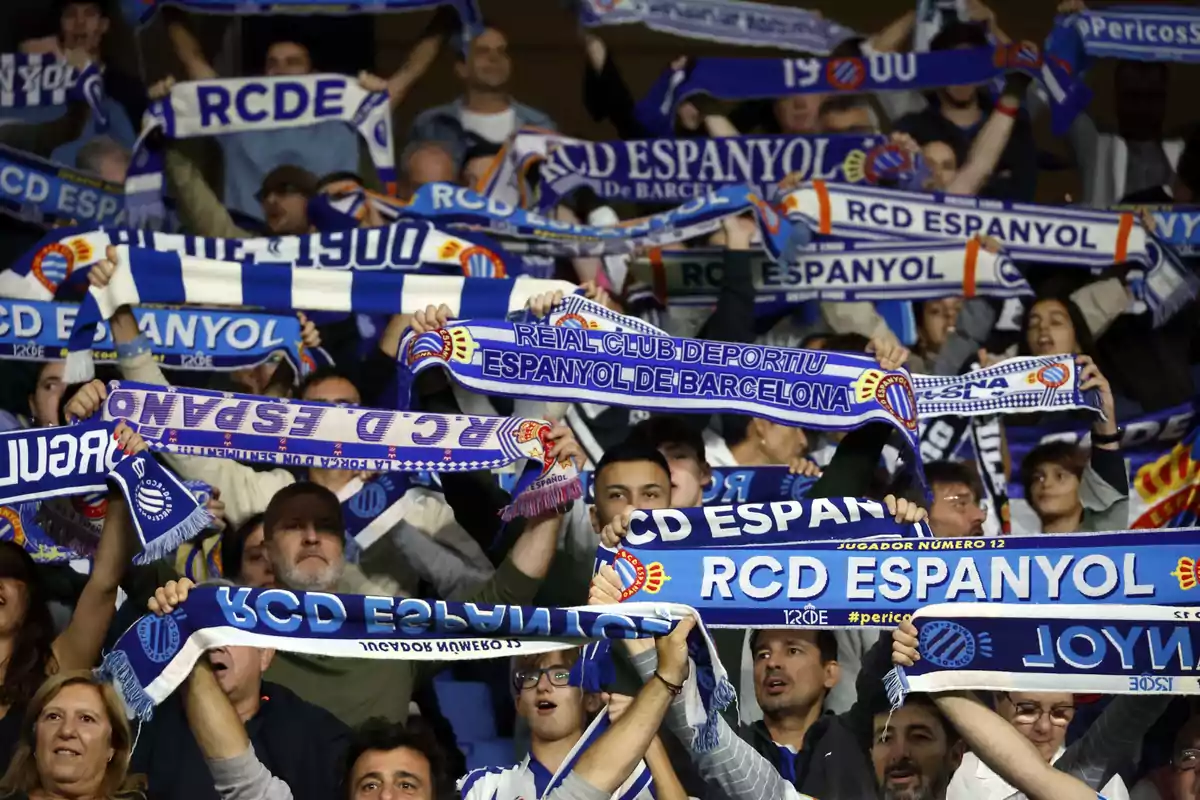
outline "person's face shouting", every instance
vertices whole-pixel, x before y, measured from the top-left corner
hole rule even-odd
[[[943,800],[950,778],[961,762],[963,746],[961,741],[949,743],[944,722],[932,707],[911,702],[892,714],[876,714],[871,754],[881,798],[885,800]]]

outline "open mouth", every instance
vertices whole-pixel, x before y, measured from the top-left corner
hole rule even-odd
[[[72,748],[64,747],[59,747],[54,749],[53,753],[57,756],[66,756],[77,757],[83,754]]]
[[[539,715],[548,715],[554,712],[557,708],[557,704],[547,700],[543,700],[536,703],[536,710]]]
[[[919,774],[913,769],[906,767],[895,768],[887,772],[886,780],[887,784],[895,786],[910,786],[918,782],[919,778]]]
[[[787,690],[789,684],[786,680],[779,678],[769,678],[765,680],[763,686],[768,695],[780,694]]]

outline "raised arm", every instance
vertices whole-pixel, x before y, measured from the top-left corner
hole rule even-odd
[[[167,27],[169,41],[181,63],[189,80],[202,80],[218,78],[219,76],[204,53],[199,41],[188,26],[183,12],[168,7],[162,9]]]
[[[1021,103],[1030,82],[1029,76],[1018,73],[1010,73],[1003,91],[988,119],[972,143],[966,162],[946,189],[949,194],[974,195],[981,189],[997,166],[1008,143],[1021,108]]]

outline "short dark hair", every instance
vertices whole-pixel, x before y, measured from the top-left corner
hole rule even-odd
[[[1020,338],[1018,344],[1019,352],[1023,355],[1029,355],[1028,339],[1029,321],[1033,308],[1040,302],[1053,300],[1063,305],[1066,310],[1071,321],[1080,354],[1095,357],[1095,343],[1086,319],[1077,304],[1068,296],[1061,296],[1052,294],[1038,297],[1026,306],[1022,315],[1020,327]]]
[[[614,464],[642,461],[648,461],[660,467],[669,479],[670,469],[668,462],[657,447],[639,439],[628,439],[614,447],[607,449],[596,466],[593,475],[593,484],[598,484],[602,473],[608,467]]]
[[[948,746],[952,746],[962,739],[960,733],[941,711],[930,695],[923,693],[912,693],[907,695],[904,702],[905,706],[914,705],[924,707],[937,720],[944,732]],[[887,704],[886,694],[881,694],[878,699],[880,704],[875,708],[873,716],[878,716],[882,714],[891,714],[892,710]]]
[[[656,449],[672,445],[683,445],[692,449],[700,462],[707,463],[705,446],[701,432],[687,423],[678,415],[665,414],[652,416],[635,425],[630,431],[626,441],[639,440],[648,444]]]
[[[282,488],[273,495],[265,510],[263,522],[265,539],[270,539],[279,523],[284,507],[295,497],[312,496],[329,506],[331,512],[335,515],[340,527],[344,530],[343,520],[340,502],[337,497],[330,489],[309,481],[298,481]]]
[[[108,0],[57,0],[54,6],[55,13],[59,16],[66,11],[69,7],[77,5],[89,5],[97,7],[101,15],[106,18],[111,18],[111,14]]]
[[[818,116],[822,116],[828,113],[836,113],[856,110],[862,108],[872,110],[868,96],[864,94],[833,94],[825,97],[819,107]]]
[[[258,526],[263,525],[265,534],[265,513],[256,513],[246,520],[235,530],[227,530],[221,538],[220,554],[223,577],[233,580],[241,579],[241,564],[246,542],[250,535]]]
[[[836,333],[828,336],[822,349],[828,351],[865,353],[870,341],[869,337],[856,333]]]
[[[342,771],[343,797],[348,798],[352,797],[354,787],[350,783],[354,765],[363,754],[370,751],[385,752],[402,748],[410,749],[423,755],[429,763],[432,782],[431,796],[439,798],[441,789],[446,780],[445,771],[445,759],[440,746],[432,733],[419,718],[411,719],[407,725],[390,721],[382,717],[372,717],[365,721],[353,731]]]
[[[820,660],[822,664],[838,661],[838,645],[834,631],[823,629],[814,631],[816,638],[815,642],[820,654]],[[756,643],[759,633],[765,630],[777,630],[768,628],[752,629],[750,634],[749,647],[752,655],[756,647]]]
[[[983,495],[983,486],[978,474],[974,467],[964,462],[948,460],[936,460],[923,465],[927,483],[931,488],[936,484],[948,484],[959,483],[967,485],[970,489],[976,501],[982,500]]]
[[[296,397],[303,397],[308,389],[327,380],[340,379],[347,381],[358,390],[357,382],[344,370],[334,365],[326,365],[317,368],[302,379],[296,393]]]
[[[1081,477],[1089,459],[1087,451],[1073,442],[1063,441],[1052,441],[1037,446],[1027,454],[1020,467],[1020,480],[1027,499],[1029,498],[1035,470],[1044,464],[1056,464],[1070,471],[1077,477]]]

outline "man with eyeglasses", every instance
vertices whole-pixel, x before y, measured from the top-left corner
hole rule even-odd
[[[982,487],[978,477],[971,467],[961,462],[935,461],[925,465],[925,474],[932,491],[933,501],[929,511],[928,525],[935,536],[945,538],[962,538],[983,536],[987,514],[981,503]]]
[[[569,769],[569,756],[585,733],[591,715],[601,707],[603,695],[585,693],[580,649],[573,649],[515,658],[512,681],[518,715],[528,723],[530,731],[530,752],[522,762],[506,769],[484,768],[471,771],[459,783],[460,796],[465,800],[490,800],[494,798],[544,798],[565,766]],[[683,796],[683,790],[677,779],[661,742],[655,737],[644,758],[611,796],[620,800],[647,800]],[[614,719],[630,705],[631,697],[609,696],[608,714]]]
[[[1129,793],[1117,770],[1123,766],[1125,758],[1134,759],[1145,728],[1138,724],[1144,715],[1140,709],[1126,720],[1132,728],[1119,741],[1112,735],[1123,720],[1115,715],[1131,701],[1155,700],[1152,698],[1123,698],[1115,714],[1109,709],[1083,737],[1068,749],[1065,745],[1068,727],[1076,714],[1076,697],[1067,692],[1005,692],[995,694],[995,710],[1034,745],[1041,756],[1059,770],[1081,777],[1110,800],[1128,800]],[[996,800],[1013,797],[1017,791],[973,753],[966,753],[947,789],[946,800]],[[1165,705],[1154,702],[1160,711]],[[1159,715],[1155,712],[1150,722]]]

